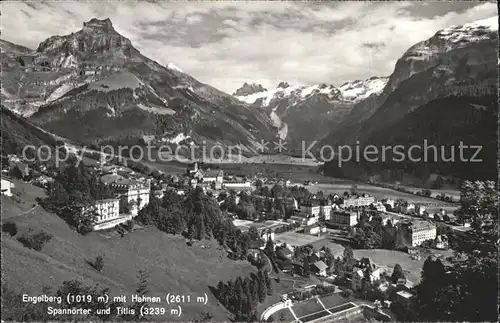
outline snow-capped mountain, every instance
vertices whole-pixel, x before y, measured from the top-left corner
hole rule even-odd
[[[433,36],[410,47],[395,64],[394,70],[382,92],[378,96],[370,97],[358,103],[340,124],[322,141],[326,144],[343,145],[359,141],[364,144],[395,144],[420,144],[416,140],[432,139],[440,145],[455,143],[453,138],[463,136],[463,140],[483,145],[480,141],[489,142],[487,138],[495,138],[495,130],[480,126],[483,121],[495,118],[491,111],[495,111],[497,89],[498,35],[498,17],[494,17],[458,26],[452,26],[436,32]],[[477,106],[483,106],[483,112],[472,111]],[[336,168],[332,163],[331,168]]]
[[[261,139],[272,140],[277,132],[269,117],[262,111],[255,111],[232,96],[200,82],[182,71],[172,63],[164,66],[142,55],[129,40],[117,32],[109,19],[93,19],[84,23],[82,29],[68,35],[51,37],[42,42],[34,53],[19,54],[13,52],[14,60],[10,70],[2,74],[2,83],[8,85],[2,90],[21,106],[31,106],[34,112],[29,119],[51,132],[82,143],[110,142],[119,143],[123,138],[138,140],[145,137],[161,142],[179,143],[171,138],[183,138],[194,143],[206,141],[208,145],[217,144],[224,146],[239,144],[245,152],[255,153]],[[5,105],[9,108],[16,107],[13,103]]]
[[[382,92],[388,81],[388,77],[372,77],[368,79],[363,81],[359,80],[354,81],[345,83],[339,87],[339,89],[342,95],[342,100],[353,103],[357,103],[369,97],[374,94],[378,95]]]
[[[251,83],[253,84],[244,83],[244,84],[241,88],[237,89],[235,93],[232,94],[235,96],[244,96],[253,94],[255,93],[268,91],[261,84]]]
[[[364,81],[358,80],[344,83],[339,88],[332,85],[322,84],[318,84],[306,86],[302,85],[288,85],[288,83],[282,82],[274,89],[268,90],[262,89],[249,94],[239,95],[243,90],[247,88],[245,85],[235,92],[235,96],[240,100],[249,104],[257,104],[263,107],[267,107],[278,100],[286,98],[293,103],[297,103],[308,99],[315,95],[323,95],[329,100],[347,103],[356,103],[365,99],[373,94],[377,95],[381,93],[389,79],[385,77],[373,77]]]
[[[435,35],[454,44],[459,44],[465,42],[473,42],[483,40],[489,38],[489,37],[485,31],[498,31],[499,24],[498,21],[498,17],[492,17],[484,19],[462,25],[454,25],[439,31]]]

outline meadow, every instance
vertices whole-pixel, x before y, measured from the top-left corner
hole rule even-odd
[[[215,241],[201,241],[188,246],[184,237],[168,235],[153,228],[147,228],[129,233],[122,238],[99,232],[93,232],[85,236],[80,235],[70,229],[64,221],[54,214],[47,212],[40,207],[29,213],[21,213],[31,208],[36,195],[43,196],[43,190],[16,181],[21,202],[17,202],[2,194],[3,222],[16,223],[18,231],[14,237],[2,232],[2,249],[3,257],[2,280],[8,282],[8,286],[15,291],[35,295],[41,294],[48,286],[54,293],[65,280],[78,280],[87,285],[99,284],[102,288],[107,286],[113,296],[129,295],[135,292],[138,282],[137,275],[139,270],[147,270],[149,274],[149,296],[165,296],[169,293],[178,293],[184,295],[191,295],[193,299],[198,296],[208,295],[208,305],[193,303],[183,305],[183,314],[180,318],[171,316],[157,318],[162,321],[186,321],[194,319],[202,312],[210,312],[216,321],[229,321],[230,315],[211,294],[209,286],[215,286],[220,279],[224,281],[255,272],[255,268],[245,261],[234,261],[227,258],[226,252]],[[39,253],[25,247],[16,239],[25,234],[36,233],[42,230],[54,236]],[[101,273],[89,266],[88,261],[93,261],[99,254],[104,258],[104,267]]]

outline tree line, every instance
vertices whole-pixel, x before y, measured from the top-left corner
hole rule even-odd
[[[214,294],[221,303],[225,307],[234,315],[234,321],[239,322],[243,321],[248,322],[254,322],[258,321],[257,314],[257,307],[258,303],[263,303],[268,296],[272,295],[273,291],[273,285],[271,280],[266,271],[260,270],[257,274],[253,273],[248,277],[243,278],[239,277],[233,281],[231,280],[226,282],[222,281],[219,282],[214,290]]]
[[[191,240],[215,239],[224,247],[230,251],[230,257],[234,259],[246,259],[251,239],[249,233],[242,233],[232,222],[231,218],[219,208],[217,201],[203,192],[202,188],[198,187],[187,192],[185,197],[180,196],[173,190],[167,190],[161,200],[151,195],[149,204],[141,210],[136,218],[137,221],[146,225],[153,225],[163,232],[170,234],[181,234]]]

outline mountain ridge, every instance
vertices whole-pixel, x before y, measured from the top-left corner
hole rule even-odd
[[[117,32],[109,19],[100,20],[95,18],[83,23],[83,28],[68,35],[50,37],[40,43],[32,58],[32,64],[23,71],[22,61],[10,70],[11,74],[19,74],[24,81],[6,90],[20,94],[18,99],[21,107],[17,110],[22,113],[27,110],[26,93],[31,94],[35,103],[28,114],[33,122],[54,133],[85,144],[91,142],[116,141],[126,137],[134,137],[139,140],[144,136],[154,136],[157,142],[180,135],[191,138],[190,142],[208,142],[212,145],[232,146],[240,145],[246,153],[255,154],[258,143],[263,139],[271,140],[275,135],[276,130],[268,116],[263,113],[256,112],[230,95],[200,81],[172,66],[164,66],[141,54],[128,39]],[[74,131],[77,125],[83,126],[82,130]],[[16,106],[12,104],[9,108],[16,110]]]
[[[417,112],[421,109],[430,110],[427,114],[429,118],[442,118],[443,114],[438,111],[431,111],[439,106],[431,102],[442,102],[450,112],[449,102],[456,102],[461,98],[466,102],[475,100],[480,102],[497,95],[497,74],[498,24],[493,22],[499,20],[495,17],[459,26],[452,26],[436,32],[433,36],[410,47],[397,62],[386,86],[379,96],[359,102],[344,120],[323,139],[321,143],[335,146],[350,145],[360,142],[362,146],[373,144],[381,145],[392,138],[400,138],[403,145],[413,141],[414,137],[422,137],[421,129],[416,129],[411,133],[405,133],[398,123],[411,124],[412,117],[416,123],[426,122],[422,119],[423,114]],[[451,114],[443,123],[443,128],[425,128],[434,139],[438,142],[448,122],[462,125],[453,129],[467,134],[471,126],[462,120],[459,115]],[[351,163],[349,173],[367,174],[365,170],[380,171],[379,167],[374,168],[367,163],[357,166]],[[489,127],[475,128],[482,133],[472,138],[475,144],[482,144],[477,138],[487,138],[495,135]],[[456,177],[468,177],[463,171],[466,167],[455,166],[454,170]],[[483,116],[495,107],[489,102],[487,111],[473,116],[478,120],[485,120]],[[336,173],[334,161],[324,165],[327,172]],[[439,163],[432,166],[434,172],[451,168]],[[490,158],[484,165],[490,176],[493,172]],[[407,162],[403,165],[385,165],[385,167],[406,167],[407,171],[409,166]],[[456,112],[468,113],[466,104]],[[393,129],[394,133],[388,137],[386,129]],[[452,144],[450,140],[439,142],[445,145]],[[491,156],[491,152],[486,152],[486,156]],[[487,149],[492,149],[490,144]]]

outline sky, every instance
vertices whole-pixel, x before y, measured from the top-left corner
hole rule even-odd
[[[131,40],[133,45],[144,55],[164,65],[172,63],[186,73],[227,93],[232,93],[244,83],[258,83],[269,89],[276,87],[280,81],[301,85],[324,83],[339,86],[345,82],[377,76],[389,76],[392,72],[397,59],[411,46],[434,35],[438,30],[454,25],[458,25],[498,15],[496,2],[349,2],[228,1],[155,2],[149,1],[68,1],[34,2],[2,1],[2,39],[34,49],[49,36],[70,34],[82,28],[83,22],[95,18],[101,19],[110,18],[116,31]]]

